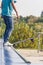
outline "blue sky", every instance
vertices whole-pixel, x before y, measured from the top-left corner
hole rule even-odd
[[[43,10],[43,0],[17,0],[17,3],[15,4],[18,11],[18,14],[24,16],[34,15],[35,16],[40,16],[40,15]],[[2,0],[0,0],[0,1],[1,1]],[[14,11],[13,12],[14,14]]]

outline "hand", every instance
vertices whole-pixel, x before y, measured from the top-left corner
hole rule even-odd
[[[19,12],[16,12],[17,20],[19,18],[18,13]]]

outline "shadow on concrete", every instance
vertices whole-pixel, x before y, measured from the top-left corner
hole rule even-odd
[[[8,51],[4,48],[4,55],[5,65],[11,65],[12,62]]]

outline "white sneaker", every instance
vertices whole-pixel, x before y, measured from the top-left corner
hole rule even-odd
[[[3,45],[6,46],[12,46],[14,45],[8,42],[10,41],[8,41]]]

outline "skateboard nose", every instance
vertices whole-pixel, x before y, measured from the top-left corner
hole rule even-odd
[[[34,39],[31,39],[32,42],[34,42]]]

